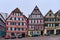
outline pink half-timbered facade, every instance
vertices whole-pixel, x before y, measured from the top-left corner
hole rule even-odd
[[[6,35],[9,35],[10,37],[15,36],[16,37],[21,36],[19,37],[23,36],[21,37],[26,37],[27,33],[27,17],[24,15],[23,14],[17,7],[15,10],[13,10],[6,20]]]
[[[42,14],[37,6],[36,6],[30,15],[29,14],[28,21],[28,35],[31,36],[38,36],[43,35],[44,23],[43,15]]]

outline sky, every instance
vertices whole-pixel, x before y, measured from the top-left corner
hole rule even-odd
[[[0,12],[6,13],[10,14],[14,9],[18,7],[21,11],[22,12],[24,12],[22,13],[28,17],[29,13],[30,15],[31,13],[35,7],[37,5],[43,15],[45,16],[46,14],[50,9],[55,13],[59,10],[60,10],[60,0],[0,0]]]

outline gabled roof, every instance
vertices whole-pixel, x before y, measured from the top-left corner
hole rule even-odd
[[[36,14],[39,14],[43,16],[38,7],[36,5],[32,12],[31,14],[35,14],[36,13],[32,13],[35,11],[38,11]],[[38,13],[38,12],[39,12],[40,13]]]
[[[58,10],[55,14],[55,16],[60,15],[60,10]]]
[[[5,24],[5,20],[4,17],[0,14],[0,18]]]
[[[51,10],[49,10],[45,16],[46,17],[49,13],[50,15],[50,13],[54,15],[53,11]]]
[[[19,9],[20,8],[15,8],[17,9],[14,9],[6,19],[7,20],[10,16],[10,15],[14,13],[18,13],[23,14]],[[24,14],[23,16],[26,18],[27,18]]]
[[[20,8],[17,8],[13,10],[12,13],[20,13],[22,12],[18,9]]]

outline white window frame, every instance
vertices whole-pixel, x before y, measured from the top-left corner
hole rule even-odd
[[[18,20],[18,18],[15,19]]]
[[[52,25],[55,26],[55,24]]]
[[[22,18],[19,19],[22,20]]]
[[[60,24],[59,25],[60,27]]]
[[[12,28],[8,27],[8,31],[9,30]]]
[[[24,23],[24,27],[26,24],[27,23]]]
[[[32,23],[34,23],[34,20],[32,20]]]
[[[16,13],[16,16],[18,16],[18,13]]]
[[[8,25],[10,25],[10,22],[8,22]]]
[[[31,26],[29,26],[29,29],[31,29]]]
[[[31,20],[29,20],[29,23],[31,23]]]
[[[36,25],[37,24],[37,20],[35,20]]]
[[[14,31],[14,28],[11,29]]]

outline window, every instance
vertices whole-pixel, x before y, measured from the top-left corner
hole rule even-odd
[[[7,29],[10,30],[10,27]]]
[[[14,20],[14,18],[11,19]]]
[[[34,26],[31,26],[31,28],[34,28]]]
[[[41,18],[44,16],[40,15]]]
[[[45,23],[44,26],[49,26],[49,25]]]
[[[59,25],[60,27],[60,24]]]
[[[33,34],[37,34],[37,31],[34,31]]]
[[[52,17],[52,21],[55,21],[54,17],[53,19]]]
[[[31,23],[31,20],[29,20],[29,23]]]
[[[34,30],[34,26],[30,26],[32,27],[30,28]]]
[[[24,28],[21,29],[24,30]]]
[[[46,19],[49,21],[51,21],[51,18]]]
[[[17,19],[20,20],[20,18]]]
[[[14,25],[14,22],[10,22],[10,25]]]
[[[14,28],[11,29],[14,31]]]
[[[17,29],[20,31],[20,28]]]
[[[16,25],[16,22],[14,22],[14,25]]]
[[[48,24],[48,27],[52,25]]]
[[[46,21],[48,21],[48,18],[43,19]]]
[[[32,23],[34,23],[34,20],[32,20]]]
[[[24,23],[22,21],[22,26],[24,26]]]
[[[22,30],[22,28],[19,29]]]
[[[18,28],[15,29],[18,31]]]
[[[10,34],[13,36],[16,34],[12,33]]]
[[[35,20],[35,23],[37,23],[37,20]]]
[[[33,18],[35,18],[35,15],[32,15]]]
[[[16,16],[18,16],[18,13],[16,13]]]
[[[31,29],[31,26],[29,26],[29,29]]]
[[[56,26],[59,26],[58,22],[57,24],[56,22]]]
[[[19,12],[18,16],[22,15],[20,14]]]
[[[26,29],[27,28],[24,28],[24,32]]]
[[[55,24],[52,25],[55,26]]]
[[[39,34],[41,33],[37,31],[37,34]]]
[[[32,35],[33,33],[31,30],[30,34]]]
[[[19,16],[19,13],[14,13],[14,16]]]
[[[20,22],[18,22],[18,25],[20,25]]]
[[[22,18],[19,19],[22,20]]]
[[[34,30],[34,26],[29,26],[29,30]]]
[[[41,20],[41,23],[43,23],[43,20]]]
[[[14,16],[16,16],[16,13],[14,13]]]
[[[18,22],[16,24],[18,27]]]
[[[56,18],[56,21],[58,21],[58,18]]]
[[[24,18],[21,19],[24,20]]]
[[[18,18],[15,19],[18,20]]]
[[[52,27],[56,25],[54,24],[48,24],[48,27]]]
[[[53,25],[54,24],[51,24],[51,28]]]
[[[37,18],[37,15],[34,16]]]
[[[40,15],[37,15],[37,18],[40,18]]]
[[[24,27],[26,24],[27,23],[24,23]]]
[[[9,29],[12,30],[12,28]]]
[[[12,20],[12,17],[9,19]]]
[[[16,20],[16,17],[13,19]]]

